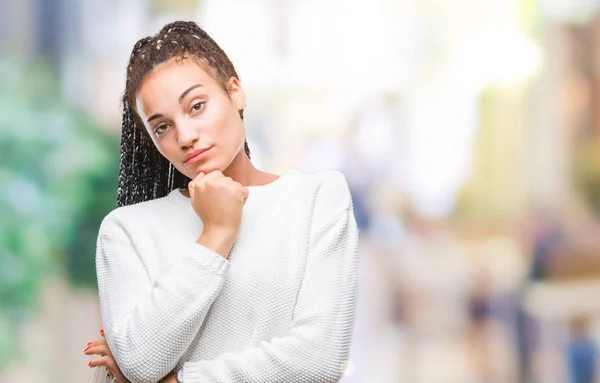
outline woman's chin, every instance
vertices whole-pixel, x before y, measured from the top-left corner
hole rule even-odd
[[[208,163],[201,163],[191,166],[188,167],[192,169],[190,173],[194,175],[194,177],[198,175],[200,173],[208,174],[212,172],[212,171],[219,170],[219,167],[214,164]]]

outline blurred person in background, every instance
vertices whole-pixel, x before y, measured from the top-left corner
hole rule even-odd
[[[305,173],[291,168],[279,176],[254,168],[245,136],[243,117],[246,97],[232,63],[213,39],[193,22],[178,22],[165,25],[157,35],[143,38],[135,44],[127,69],[121,145],[121,162],[117,208],[105,217],[99,230],[96,257],[98,283],[104,338],[88,343],[85,354],[101,356],[89,362],[91,367],[105,366],[119,382],[239,382],[243,381],[330,382],[339,380],[344,372],[353,330],[357,291],[358,231],[348,186],[341,172],[327,170]]]
[[[597,369],[598,355],[596,345],[593,338],[590,333],[590,328],[591,318],[586,316],[575,318],[570,322],[571,338],[568,343],[566,353],[568,372],[572,383],[593,383],[597,381]]]
[[[493,337],[493,310],[492,305],[494,292],[492,284],[493,278],[490,272],[484,269],[482,270],[477,270],[472,278],[473,282],[468,294],[467,302],[469,323],[468,327],[469,343],[475,364],[475,375],[480,381],[491,382],[495,381],[493,367],[494,363],[493,354],[493,344],[491,344]]]
[[[515,342],[517,347],[519,378],[521,382],[529,382],[533,380],[535,374],[533,361],[540,342],[540,322],[528,312],[524,304],[524,299],[531,284],[547,280],[551,263],[556,257],[556,251],[567,239],[559,220],[553,213],[542,210],[536,210],[531,216],[531,225],[529,237],[531,257],[527,275],[517,290],[515,313],[516,317]]]

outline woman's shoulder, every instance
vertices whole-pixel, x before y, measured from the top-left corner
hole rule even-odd
[[[350,192],[346,178],[342,172],[332,169],[324,169],[312,172],[306,172],[298,171],[299,174],[297,186],[304,194],[308,195],[315,205],[322,205],[350,207],[352,203]]]
[[[128,232],[130,228],[134,227],[138,228],[144,224],[159,221],[161,216],[173,218],[177,213],[178,209],[174,209],[170,194],[167,196],[130,205],[117,207],[110,211],[102,220],[99,231],[100,234],[113,232],[116,230],[122,232]]]
[[[347,188],[347,183],[345,175],[341,171],[333,169],[323,169],[309,172],[294,168],[288,171],[297,175],[297,181],[309,188],[317,189],[325,187],[341,188],[342,189]]]

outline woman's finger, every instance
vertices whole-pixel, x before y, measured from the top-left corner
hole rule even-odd
[[[94,345],[107,344],[106,339],[104,338],[99,338],[101,339],[97,339],[87,344],[90,345]]]
[[[121,382],[125,382],[127,381],[121,374],[115,375],[114,371],[119,371],[115,361],[111,358],[110,360],[107,360],[107,366],[106,366],[110,373],[115,377]]]
[[[86,348],[86,350],[91,347],[103,345],[107,346],[107,343],[105,339],[100,339],[87,343],[85,350]]]
[[[99,346],[94,346],[90,347],[85,350],[84,349],[84,354],[89,355],[103,355],[101,356],[107,355],[112,356],[110,350],[107,345],[97,345]]]
[[[105,367],[109,371],[110,375],[114,376],[119,382],[127,383],[129,382],[120,372],[116,363],[112,357],[108,356],[103,356],[89,362],[88,366],[92,368],[101,366]]]
[[[106,355],[95,359],[89,362],[88,365],[90,367],[94,367],[103,366],[113,373],[120,370],[117,367],[116,363],[112,357],[107,355]]]
[[[108,365],[112,359],[110,356],[102,356],[100,357],[90,361],[88,364],[89,367],[96,367],[103,366],[109,369]]]

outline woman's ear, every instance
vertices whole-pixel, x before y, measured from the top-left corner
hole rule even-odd
[[[246,101],[245,94],[238,79],[232,76],[227,83],[227,89],[231,99],[238,110],[243,110],[246,106]]]

